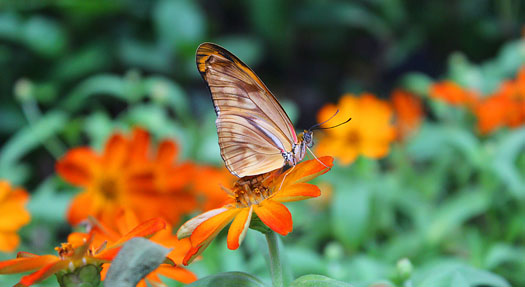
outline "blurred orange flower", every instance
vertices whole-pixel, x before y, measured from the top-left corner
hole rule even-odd
[[[195,191],[200,197],[200,204],[199,209],[205,211],[223,206],[227,202],[229,198],[228,194],[218,187],[231,186],[237,178],[230,173],[225,167],[219,168],[208,166],[200,166],[196,168],[194,183],[193,187]]]
[[[446,81],[439,82],[435,83],[430,86],[429,95],[432,98],[440,100],[452,105],[464,106],[470,106],[476,103],[478,97],[477,93],[463,88],[454,82],[446,80]]]
[[[80,241],[78,237],[68,238],[68,243],[64,243],[55,249],[59,255],[38,255],[25,252],[18,252],[17,258],[4,261],[0,261],[0,274],[11,274],[32,271],[34,272],[21,278],[20,282],[15,286],[29,286],[42,281],[56,273],[63,271],[73,271],[77,268],[90,264],[98,266],[104,263],[111,262],[125,242],[134,237],[139,237],[150,236],[165,227],[165,222],[160,219],[152,219],[142,224],[106,247],[105,242],[95,246],[92,237],[82,238]]]
[[[375,158],[379,158],[388,154],[390,142],[395,139],[396,132],[392,120],[393,113],[392,108],[388,103],[375,97],[373,94],[365,93],[359,97],[349,94],[342,96],[339,101],[338,105],[330,104],[324,106],[318,113],[318,121],[321,122],[328,120],[339,108],[339,113],[330,121],[336,123],[344,121],[349,116],[353,118],[349,123],[333,129],[324,130],[324,136],[317,145],[316,151],[321,154],[330,154],[339,159],[342,165],[346,165],[351,163],[361,154],[368,157]]]
[[[177,145],[169,140],[161,142],[155,154],[151,155],[149,150],[150,142],[149,133],[139,128],[135,128],[131,138],[127,138],[116,132],[107,142],[102,153],[98,154],[89,147],[81,147],[70,150],[56,163],[56,170],[66,181],[76,186],[82,187],[82,192],[75,197],[68,211],[67,218],[70,223],[74,225],[91,216],[112,227],[115,227],[115,218],[125,207],[133,210],[142,221],[159,216],[164,218],[171,223],[178,223],[182,214],[192,211],[196,206],[197,202],[195,197],[187,187],[191,184],[194,169],[190,163],[175,165],[174,161],[177,155]]]
[[[191,248],[184,258],[183,264],[187,265],[200,255],[218,234],[223,229],[232,221],[227,238],[227,245],[229,249],[237,249],[242,242],[250,225],[253,213],[268,227],[274,231],[284,236],[291,232],[293,227],[292,217],[288,209],[281,203],[286,202],[297,201],[319,196],[320,192],[319,187],[305,182],[327,172],[332,166],[333,158],[328,156],[303,162],[283,173],[279,170],[257,176],[243,177],[235,183],[232,190],[228,190],[230,197],[229,202],[221,208],[213,209],[193,218],[181,226],[177,233],[178,239],[189,238],[191,242]]]
[[[30,213],[24,208],[29,198],[29,196],[27,192],[21,188],[12,188],[8,182],[4,180],[0,180],[0,251],[9,252],[14,251],[19,244],[20,239],[17,233],[18,229],[30,222]]]
[[[478,129],[483,134],[487,134],[501,127],[506,126],[513,128],[515,128],[525,124],[525,66],[518,73],[515,80],[510,80],[503,82],[498,90],[493,94],[479,101],[474,108],[474,112],[478,119]]]
[[[133,230],[139,225],[139,220],[133,212],[129,211],[120,214],[116,220],[117,226],[115,230],[95,220],[91,220],[92,228],[89,234],[83,233],[74,233],[70,235],[70,240],[75,237],[74,241],[81,241],[92,236],[94,244],[104,244],[105,241],[110,247],[123,239],[128,234],[133,234]],[[197,279],[196,275],[185,269],[171,264],[163,263],[136,285],[140,287],[155,286],[164,286],[158,274],[185,284],[189,284]],[[171,226],[168,223],[165,228],[152,235],[149,239],[154,242],[159,244],[165,247],[174,249],[166,256],[175,264],[180,265],[185,254],[189,250],[191,246],[189,239],[179,240],[172,232]],[[101,277],[103,281],[111,264],[111,263],[107,263],[102,266]]]
[[[412,94],[402,90],[398,89],[393,91],[391,98],[392,105],[394,109],[396,118],[397,134],[399,139],[403,139],[409,136],[415,132],[420,126],[423,119],[423,108],[421,100]]]

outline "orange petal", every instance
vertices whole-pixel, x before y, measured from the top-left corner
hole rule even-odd
[[[253,210],[253,206],[250,206],[250,208],[243,208],[235,218],[232,223],[229,229],[227,239],[227,245],[229,249],[233,250],[237,249],[244,239],[247,231],[250,224]]]
[[[130,146],[130,154],[134,161],[142,161],[147,160],[148,155],[148,151],[150,143],[150,138],[149,133],[145,130],[139,127],[135,127],[133,130],[133,134]]]
[[[110,262],[116,257],[122,246],[117,246],[119,247],[111,247],[107,249],[102,250],[102,251],[94,256],[93,257],[102,261],[105,261]]]
[[[298,183],[286,187],[275,193],[272,199],[281,202],[286,202],[297,201],[320,196],[321,194],[320,189],[316,186],[311,184],[305,183]]]
[[[0,222],[1,230],[5,232],[13,231],[17,231],[20,227],[30,222],[30,214],[24,207],[28,200],[29,196],[24,190],[20,189],[15,189],[8,195],[6,197],[4,202],[0,202]]]
[[[1,232],[0,235],[0,251],[3,252],[11,252],[15,250],[18,245],[20,241],[20,239],[17,233],[15,232]]]
[[[210,210],[195,217],[189,220],[181,226],[177,232],[177,236],[180,240],[181,239],[189,237],[198,226],[210,218],[227,211],[230,209],[223,207],[216,209]]]
[[[58,174],[68,182],[71,184],[78,186],[86,186],[92,179],[94,170],[97,167],[99,158],[90,148],[84,147],[76,148],[69,151],[56,163],[55,168]]]
[[[122,214],[119,214],[116,220],[116,225],[118,229],[118,231],[121,235],[125,234],[129,232],[134,228],[140,225],[140,221],[136,214],[133,210],[129,209],[123,209],[121,213]]]
[[[106,144],[104,151],[103,159],[103,163],[104,167],[108,170],[113,170],[117,169],[121,167],[125,164],[126,158],[128,154],[128,141],[120,134],[113,134]]]
[[[24,272],[33,270],[41,268],[50,263],[55,262],[61,260],[57,256],[49,255],[42,255],[44,256],[28,257],[22,257],[8,260],[0,262],[0,274],[8,274]]]
[[[111,246],[117,246],[125,242],[134,237],[145,237],[150,236],[166,227],[166,223],[163,219],[159,218],[153,218],[137,226],[132,230]]]
[[[284,236],[291,232],[293,228],[293,224],[291,214],[287,208],[282,204],[273,200],[267,199],[262,202],[258,205],[254,205],[254,212],[256,213],[263,223],[276,232]]]
[[[195,229],[191,235],[190,240],[193,246],[197,246],[202,244],[206,242],[212,241],[215,236],[228,224],[232,221],[235,216],[242,210],[240,209],[234,208],[218,214],[208,219],[195,228]]]
[[[157,157],[157,162],[168,165],[173,164],[178,152],[178,146],[172,141],[168,140],[164,140],[159,144],[158,148]]]
[[[210,241],[206,241],[204,244],[196,246],[197,247],[192,247],[185,256],[183,260],[183,265],[187,266],[188,265],[196,259],[209,245],[212,241],[213,240],[208,240]]]
[[[72,201],[70,205],[66,216],[68,221],[72,225],[77,225],[82,221],[86,219],[91,215],[97,215],[97,211],[94,206],[94,198],[91,193],[84,191],[77,195]]]
[[[44,280],[58,271],[66,269],[68,266],[68,261],[63,260],[59,260],[59,261],[51,263],[48,264],[39,270],[35,272],[25,276],[21,278],[19,284],[22,284],[24,286],[29,286]]]
[[[174,267],[166,265],[161,265],[156,271],[160,274],[167,277],[177,281],[185,284],[189,284],[197,280],[197,276],[193,273],[190,271],[180,267]]]
[[[312,179],[329,171],[333,164],[333,158],[330,156],[324,156],[317,159],[313,159],[306,161],[300,163],[288,172],[281,175],[275,182],[280,185],[282,178],[286,175],[285,180],[283,184],[283,188],[288,185],[302,182],[306,182]]]
[[[17,253],[17,258],[30,258],[39,257],[39,255],[27,252],[21,251]]]
[[[183,259],[187,252],[191,249],[191,245],[190,238],[187,238],[179,240],[177,237],[170,234],[170,238],[166,239],[157,240],[156,235],[152,240],[161,244],[164,246],[172,248],[172,251],[168,254],[168,258],[173,261],[177,265],[181,265]],[[164,231],[158,232],[163,233]]]

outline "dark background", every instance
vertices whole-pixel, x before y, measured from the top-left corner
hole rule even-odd
[[[80,81],[91,75],[103,72],[123,74],[133,68],[145,75],[160,74],[176,81],[197,98],[206,96],[205,86],[198,76],[194,63],[194,52],[199,43],[206,41],[216,42],[231,50],[252,67],[279,98],[288,98],[297,104],[301,112],[300,126],[312,125],[314,114],[322,103],[336,100],[342,93],[369,91],[385,98],[396,85],[401,75],[410,71],[418,71],[434,77],[441,75],[446,67],[449,54],[458,51],[464,53],[472,62],[479,62],[494,56],[503,43],[520,37],[524,13],[519,1],[378,1],[256,1],[94,1],[0,1],[0,67],[2,71],[0,82],[2,123],[0,131],[2,139],[18,127],[17,121],[5,118],[6,113],[18,118],[19,112],[14,106],[13,90],[15,82],[21,78],[27,78],[39,85],[39,101],[43,108],[65,98]],[[119,104],[103,103],[112,107],[117,112],[122,108]]]

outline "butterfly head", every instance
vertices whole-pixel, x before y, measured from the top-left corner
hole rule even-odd
[[[305,145],[309,148],[312,148],[314,144],[313,137],[313,131],[311,130],[304,130],[302,134],[302,140]]]

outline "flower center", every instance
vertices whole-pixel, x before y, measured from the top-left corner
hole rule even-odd
[[[65,259],[67,257],[71,257],[74,253],[74,249],[71,243],[61,243],[61,246],[59,247],[55,247],[55,249],[60,257],[61,259]]]
[[[112,178],[103,178],[99,183],[99,189],[104,196],[105,197],[109,199],[113,199],[116,197],[117,191],[117,185],[116,181]]]
[[[358,132],[359,131],[353,130],[348,133],[347,133],[345,138],[348,143],[352,145],[355,145],[360,142],[360,136]]]
[[[234,184],[232,191],[235,202],[238,207],[248,207],[255,204],[258,204],[270,196],[273,192],[268,187],[262,184],[266,180],[265,175],[259,175],[257,176],[243,177]]]

